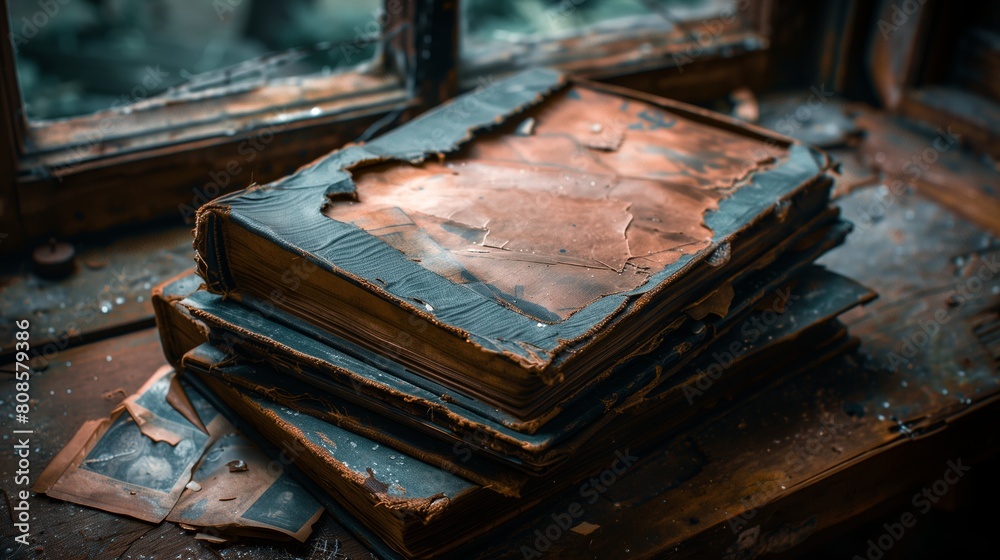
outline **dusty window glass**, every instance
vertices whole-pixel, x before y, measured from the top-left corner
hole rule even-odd
[[[513,0],[502,2],[491,0],[461,0],[462,16],[461,41],[463,64],[475,63],[478,59],[495,57],[498,49],[528,54],[530,48],[544,41],[601,32],[615,32],[628,33],[637,29],[668,30],[684,23],[724,15],[727,19],[739,17],[739,6],[747,4],[747,0]]]
[[[206,88],[244,80],[262,80],[332,72],[372,60],[384,21],[383,0],[9,0],[10,37],[15,49],[18,75],[28,118],[45,119],[82,115],[139,101],[177,86]]]

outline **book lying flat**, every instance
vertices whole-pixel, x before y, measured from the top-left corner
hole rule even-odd
[[[242,384],[241,379],[293,380],[263,364],[247,363],[204,344],[185,355],[184,364],[210,393],[226,404],[233,422],[248,424],[290,455],[300,469],[395,550],[409,557],[440,556],[486,533],[511,518],[606,467],[610,456],[632,461],[654,452],[649,450],[663,442],[664,434],[646,428],[671,417],[693,419],[704,406],[747,397],[776,373],[786,375],[821,364],[855,345],[834,316],[862,293],[855,283],[815,268],[815,274],[806,274],[785,297],[785,312],[776,315],[770,302],[740,329],[722,337],[716,355],[702,356],[690,365],[697,374],[689,382],[663,386],[634,400],[595,440],[549,476],[534,478],[525,484],[518,499],[457,476],[454,468],[434,466],[421,451],[423,438],[408,433],[399,439],[409,445],[403,451],[392,438],[398,425],[376,418],[366,431],[342,428],[341,401],[298,386],[256,386]],[[462,465],[462,456],[454,455],[452,465]],[[806,357],[793,349],[809,347]],[[691,423],[675,423],[675,432]],[[719,359],[722,351],[730,353],[731,358]]]
[[[516,421],[517,430],[531,433],[559,414],[557,404],[612,372],[623,359],[655,350],[664,320],[721,290],[733,275],[820,216],[829,206],[829,161],[821,152],[755,127],[701,109],[636,92],[569,79],[549,70],[530,70],[454,100],[366,144],[349,145],[279,181],[216,199],[198,212],[195,243],[199,271],[209,290],[235,300],[251,297],[372,352],[389,357],[444,388],[490,405]]]
[[[696,376],[697,369],[689,364],[698,353],[680,349],[667,355],[652,354],[630,364],[634,371],[621,370],[587,399],[567,409],[563,417],[534,435],[519,434],[453,399],[444,399],[431,387],[416,385],[421,379],[382,359],[366,361],[341,343],[344,352],[273,322],[264,322],[251,311],[200,291],[174,304],[176,329],[200,330],[204,325],[184,327],[195,318],[214,325],[226,320],[237,321],[245,330],[238,339],[227,331],[213,340],[231,349],[248,343],[261,351],[238,353],[256,368],[218,371],[227,381],[294,406],[293,402],[311,402],[311,411],[346,428],[406,450],[437,466],[454,466],[453,472],[505,494],[517,495],[531,475],[546,473],[570,457],[621,413],[655,391],[659,384],[681,388]],[[792,315],[809,324],[830,320],[846,309],[871,299],[871,292],[849,280],[814,267],[799,275],[790,286],[820,284],[827,293],[810,307]],[[733,336],[746,336],[743,326],[754,317],[747,315],[755,304],[783,309],[791,295],[783,274],[769,280],[762,278],[740,289],[754,296],[740,299],[745,309],[728,315],[745,319],[736,325],[709,322],[682,344],[688,347],[697,345],[708,330],[734,330]],[[701,354],[726,353],[733,342],[725,338],[713,341]],[[651,436],[668,429],[683,419],[664,415],[650,432]],[[818,336],[811,347],[817,350],[838,340],[831,334],[828,340]],[[224,362],[225,353],[216,350],[214,355],[197,357],[202,361]],[[783,349],[788,359],[798,358],[797,350]],[[691,412],[690,407],[678,407],[678,413]]]
[[[500,431],[534,435],[559,432],[560,416],[578,427],[592,420],[604,410],[593,406],[591,414],[581,415],[579,408],[570,414],[571,406],[583,399],[606,400],[610,394],[621,394],[618,386],[627,385],[637,389],[650,378],[636,374],[631,362],[641,359],[648,344],[655,348],[647,353],[656,355],[673,352],[680,357],[694,355],[719,330],[734,322],[766,292],[762,287],[776,288],[829,249],[840,244],[850,227],[836,220],[836,211],[831,209],[748,264],[713,293],[691,303],[681,313],[660,317],[661,329],[654,339],[623,353],[606,375],[595,376],[588,384],[548,410],[551,421],[543,426],[524,423],[502,411],[444,387],[389,358],[296,319],[251,296],[243,297],[241,305],[220,297],[201,292],[180,303],[187,311],[213,329],[225,345],[257,359],[279,361],[294,371],[324,369],[323,382],[339,383],[353,394],[363,394],[416,416],[430,416],[443,427],[454,430],[469,424],[468,418],[456,418],[457,428],[448,423],[454,421],[449,409],[452,405],[466,409],[505,428]],[[359,378],[356,373],[368,371],[356,361],[364,362],[377,371],[388,370],[408,385],[397,387],[385,387],[385,382],[369,374]],[[528,444],[523,437],[504,453],[518,453],[523,446],[542,452],[547,438],[541,435]],[[410,385],[424,389],[425,395],[413,395]],[[613,388],[601,392],[601,386]],[[275,351],[279,348],[293,351]]]
[[[816,226],[818,231],[803,227],[802,237],[792,236],[772,252],[765,253],[744,269],[724,289],[724,309],[707,312],[698,305],[684,313],[663,318],[661,337],[671,340],[648,354],[657,358],[655,366],[638,367],[633,364],[645,355],[634,348],[606,376],[596,377],[588,387],[550,410],[553,420],[531,433],[525,433],[516,418],[441,386],[394,361],[318,329],[307,326],[249,297],[240,305],[200,291],[179,304],[213,331],[217,342],[251,359],[267,361],[328,391],[339,392],[343,398],[407,421],[422,421],[438,437],[487,440],[483,446],[497,453],[500,459],[518,462],[522,468],[538,471],[566,458],[570,450],[554,451],[555,445],[595,422],[608,421],[602,417],[611,404],[673,376],[686,361],[703,349],[713,336],[732,325],[770,291],[777,289],[829,248],[839,243],[847,231],[842,224],[828,219]],[[795,252],[795,244],[805,245]]]
[[[500,460],[532,473],[542,473],[570,457],[583,440],[576,435],[582,432],[592,433],[612,418],[605,413],[637,392],[646,392],[682,371],[684,364],[704,349],[713,337],[736,324],[769,293],[779,288],[821,254],[841,240],[845,232],[842,226],[835,223],[818,242],[809,244],[803,251],[791,252],[767,266],[768,258],[754,264],[765,268],[740,278],[736,285],[730,287],[724,316],[708,313],[696,321],[689,317],[666,318],[671,342],[648,354],[637,353],[616,365],[610,375],[595,381],[590,389],[556,408],[553,419],[530,435],[517,430],[516,420],[475,400],[450,391],[392,361],[319,330],[307,327],[276,311],[264,318],[247,298],[243,306],[205,292],[197,292],[179,303],[189,314],[209,327],[215,342],[227,350],[253,360],[271,363],[320,389],[423,430],[453,445],[471,440]]]

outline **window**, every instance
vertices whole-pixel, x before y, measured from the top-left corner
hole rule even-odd
[[[493,2],[489,0],[463,0],[462,38],[462,70],[466,75],[507,71],[533,65],[554,65],[569,71],[598,78],[606,78],[655,68],[680,67],[713,53],[731,54],[738,50],[763,48],[767,42],[755,27],[763,3],[737,0],[517,0],[510,2]]]
[[[15,53],[26,127],[25,149],[32,172],[62,176],[72,167],[106,156],[216,136],[230,136],[264,126],[278,126],[343,110],[350,95],[402,87],[402,76],[387,73],[375,56],[382,37],[382,24],[389,20],[379,0],[299,0],[279,3],[244,0],[186,0],[182,1],[102,0],[72,3],[67,0],[36,0],[11,3],[11,40]]]
[[[952,130],[974,149],[996,158],[1000,157],[1000,104],[998,100],[1000,76],[1000,6],[996,3],[961,3],[953,5],[936,2],[918,3],[901,12],[894,4],[883,2],[874,27],[870,62],[875,69],[874,78],[876,91],[889,110],[914,120]]]
[[[10,29],[9,41],[2,45],[4,80],[2,122],[11,152],[0,154],[0,172],[18,179],[0,192],[0,215],[7,224],[20,220],[20,230],[28,239],[101,230],[117,225],[173,216],[227,190],[276,179],[303,164],[386,123],[419,101],[410,77],[415,71],[415,4],[397,0],[297,0],[276,3],[255,0],[11,0],[2,2],[2,24]]]
[[[381,28],[377,17],[381,0],[257,2],[246,0],[193,1],[131,0],[76,2],[54,0],[48,3],[23,1],[10,3],[11,33],[26,113],[29,120],[71,117],[140,102],[174,88],[191,89],[249,80],[261,82],[283,77],[326,74],[373,60]]]

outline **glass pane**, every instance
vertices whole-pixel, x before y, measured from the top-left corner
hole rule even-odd
[[[191,80],[195,76],[266,56],[267,63],[250,63],[232,72],[198,76],[197,84],[220,85],[242,79],[263,79],[327,72],[365,62],[373,57],[384,16],[380,0],[44,0],[9,0],[12,41],[16,49],[17,70],[29,119],[45,119],[79,115],[136,102]]]
[[[462,0],[462,43],[463,57],[475,57],[478,52],[487,52],[490,45],[534,42],[541,38],[566,36],[621,24],[619,28],[626,31],[635,27],[651,27],[672,28],[676,22],[692,21],[723,15],[730,18],[736,15],[737,0],[512,0],[505,2],[490,0]],[[746,4],[746,0],[741,0],[740,5]]]

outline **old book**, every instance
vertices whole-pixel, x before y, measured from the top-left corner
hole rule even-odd
[[[753,265],[764,269],[744,272],[724,295],[724,310],[713,313],[695,307],[673,327],[672,341],[649,353],[638,352],[612,369],[612,374],[594,381],[592,387],[553,408],[552,420],[532,433],[520,432],[518,420],[478,401],[442,387],[394,361],[318,329],[307,326],[248,297],[242,305],[199,291],[178,304],[189,314],[209,327],[216,343],[251,360],[264,361],[342,399],[413,426],[452,445],[475,441],[498,461],[510,463],[527,472],[540,474],[572,456],[576,448],[613,417],[605,413],[637,394],[644,393],[680,373],[692,373],[684,367],[718,335],[738,324],[759,301],[788,282],[822,252],[840,241],[845,233],[841,225],[824,226],[823,234],[798,252],[787,247],[778,261],[762,258]],[[788,243],[802,241],[793,236]]]
[[[271,322],[241,322],[242,327],[256,329],[246,336],[272,355],[255,354],[234,360],[254,367],[214,367],[211,372],[236,386],[259,393],[396,448],[504,494],[517,495],[531,477],[550,472],[594,439],[606,439],[605,426],[624,422],[622,416],[656,394],[670,395],[671,405],[658,409],[656,424],[643,430],[651,439],[672,428],[712,401],[700,398],[697,406],[687,395],[699,392],[706,368],[742,371],[750,356],[714,366],[698,364],[720,355],[735,355],[734,344],[743,338],[758,344],[754,355],[767,355],[773,368],[752,368],[753,374],[733,375],[716,384],[714,395],[726,394],[725,387],[740,380],[761,377],[799,358],[802,340],[807,340],[812,353],[818,355],[844,343],[842,329],[826,327],[838,314],[873,297],[870,291],[849,280],[813,267],[784,286],[754,285],[768,296],[752,299],[762,310],[736,314],[744,319],[699,354],[648,355],[645,360],[631,364],[639,370],[636,374],[624,371],[591,399],[568,409],[564,418],[531,435],[516,433],[454,400],[442,398],[430,388],[419,386],[397,365],[382,360],[379,367]],[[782,346],[780,337],[763,346],[754,337],[763,315],[770,324],[785,313],[803,334],[796,338],[798,345]],[[201,347],[183,361],[187,368],[199,369],[199,363],[226,363],[230,355],[212,347]],[[236,304],[216,302],[186,316],[205,317],[206,322],[218,321],[204,311],[209,308],[225,316],[244,313]],[[217,297],[198,293],[174,305],[184,307],[200,296]],[[353,382],[333,383],[335,374],[350,378]],[[224,336],[215,340],[232,348],[233,340]],[[799,301],[808,295],[808,306]]]
[[[771,301],[742,329],[718,340],[726,345],[692,364],[694,379],[643,395],[601,432],[602,436],[578,451],[573,460],[546,476],[530,480],[522,487],[519,498],[505,496],[493,488],[465,480],[446,465],[435,466],[419,448],[420,438],[402,440],[411,446],[401,449],[391,438],[396,427],[384,418],[360,416],[357,420],[370,423],[368,431],[344,429],[343,402],[296,383],[268,386],[259,383],[294,379],[276,374],[269,366],[243,362],[207,345],[189,352],[184,363],[210,393],[225,403],[234,422],[246,422],[281,449],[291,449],[298,466],[344,507],[399,552],[416,558],[443,554],[488,531],[552,495],[576,484],[604,468],[610,457],[635,462],[661,443],[664,435],[648,428],[666,417],[690,419],[721,397],[738,400],[752,394],[769,369],[785,376],[803,368],[812,368],[852,347],[853,342],[834,318],[847,301],[870,298],[870,293],[844,278],[826,272],[809,275],[784,297],[785,312],[777,315]],[[792,350],[795,346],[812,348],[807,358]],[[454,456],[451,464],[462,465],[461,455]],[[690,424],[676,423],[677,430]]]
[[[624,361],[670,340],[687,318],[683,310],[723,290],[730,279],[819,218],[829,206],[829,161],[822,153],[777,135],[704,110],[636,92],[569,79],[548,70],[531,70],[457,99],[369,143],[345,147],[278,182],[217,199],[199,211],[195,241],[199,270],[209,290],[232,299],[251,297],[369,351],[389,357],[452,393],[476,399],[512,419],[510,428],[531,434],[560,413],[558,404],[607,377]]]

